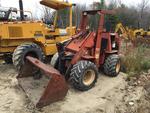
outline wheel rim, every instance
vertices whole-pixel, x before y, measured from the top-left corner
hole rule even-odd
[[[119,73],[121,65],[119,60],[116,66],[116,73]]]
[[[88,85],[90,85],[94,82],[96,74],[95,76],[95,74],[94,70],[87,70],[84,75],[83,81],[84,85],[90,86]]]

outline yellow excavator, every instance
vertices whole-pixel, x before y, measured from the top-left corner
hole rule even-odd
[[[145,33],[144,29],[140,28],[142,29],[133,29],[128,27],[124,27],[122,23],[118,23],[116,26],[115,32],[118,32],[121,36],[122,38],[127,39],[132,41],[136,40],[137,36],[141,36],[145,35]]]
[[[142,29],[135,29],[127,27],[124,27],[122,23],[119,23],[116,25],[115,32],[120,34],[120,35],[123,39],[128,40],[134,43],[134,45],[140,45],[138,44],[142,45],[140,44],[148,46],[150,45],[150,40],[149,35],[150,37],[150,32],[149,31],[145,31],[145,30],[141,28]]]

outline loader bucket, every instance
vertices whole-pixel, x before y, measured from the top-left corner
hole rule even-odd
[[[17,78],[19,84],[25,92],[29,98],[35,105],[37,108],[41,108],[54,102],[64,99],[68,91],[68,86],[63,76],[55,69],[54,68],[43,63],[37,59],[29,56],[27,56],[26,59],[27,60],[25,64],[22,68]],[[37,75],[34,74],[40,74],[40,73],[47,76],[42,76],[41,79],[36,80],[32,77]]]

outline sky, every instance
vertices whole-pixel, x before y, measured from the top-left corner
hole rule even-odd
[[[23,0],[24,5],[24,9],[27,10],[31,11],[33,14],[33,15],[36,14],[36,16],[38,11],[39,13],[42,9],[42,7],[39,3],[40,0]],[[18,3],[19,0],[0,0],[1,5],[4,7],[14,7],[18,8],[19,4]],[[135,0],[121,0],[122,2],[123,3],[127,5],[135,5],[139,3],[140,3],[141,0],[136,0],[136,3]],[[72,0],[73,4],[74,3],[79,3],[84,4],[87,3],[85,4],[90,4],[94,1],[101,1],[99,0]],[[106,4],[108,4],[110,0],[106,0]],[[70,0],[68,0],[70,1],[72,1]]]

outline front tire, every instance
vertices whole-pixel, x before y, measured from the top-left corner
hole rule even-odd
[[[44,61],[45,56],[44,55],[43,51],[42,50],[37,44],[33,43],[29,43],[27,44],[23,44],[17,47],[14,52],[13,55],[13,63],[17,70],[20,71],[22,67],[25,63],[25,59],[26,61],[25,57],[27,56],[31,56],[37,58],[41,61]]]
[[[10,54],[5,54],[3,57],[3,58],[5,62],[5,64],[12,64],[13,63],[12,59],[12,55]]]
[[[104,73],[109,76],[114,77],[116,77],[119,73],[121,68],[121,64],[120,59],[118,55],[114,54],[115,55],[111,55],[106,58],[103,68],[104,68]]]
[[[78,63],[74,65],[71,71],[70,78],[72,84],[74,88],[75,88],[81,91],[86,91],[90,89],[94,86],[97,81],[98,75],[98,70],[95,64],[89,61],[79,61]]]

